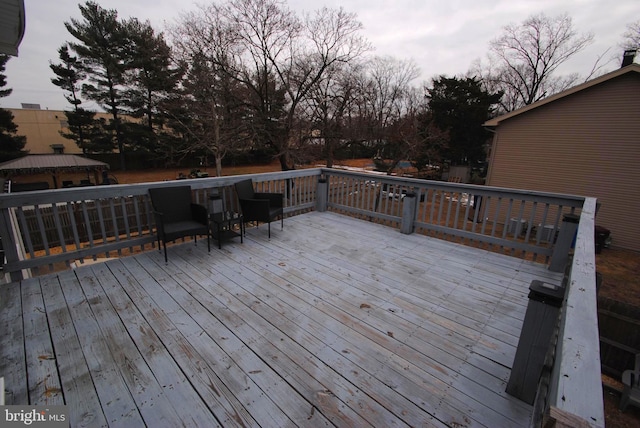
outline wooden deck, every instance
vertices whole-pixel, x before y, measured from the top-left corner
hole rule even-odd
[[[557,283],[561,278],[537,264],[418,235],[404,235],[391,228],[335,214],[314,212],[286,219],[283,232],[274,224],[270,241],[265,227],[248,229],[246,242],[232,241],[207,253],[205,244],[188,242],[170,247],[168,266],[159,252],[154,251],[1,286],[0,291],[0,375],[5,377],[7,404],[68,405],[72,426],[265,426],[381,426],[526,426],[533,409],[504,393],[527,303],[528,285],[533,278]]]

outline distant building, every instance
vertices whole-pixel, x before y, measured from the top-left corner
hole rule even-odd
[[[77,145],[75,141],[65,138],[61,135],[61,131],[66,133],[69,132],[65,112],[60,110],[44,110],[33,108],[38,105],[22,105],[30,108],[16,109],[8,109],[14,116],[14,122],[18,127],[18,135],[26,136],[27,140],[25,148],[31,154],[82,154],[82,150]],[[103,117],[108,120],[111,116],[105,113],[97,113],[96,117]]]

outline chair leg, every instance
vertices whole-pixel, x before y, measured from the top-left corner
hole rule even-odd
[[[162,242],[164,250],[165,264],[168,264],[167,250],[166,246],[166,242],[164,241]]]
[[[270,240],[270,220],[268,223],[268,237]]]
[[[281,230],[283,230],[283,224],[284,226],[283,219],[284,221],[284,216],[282,214],[281,219]]]
[[[621,412],[625,412],[630,400],[629,393],[630,395],[630,389],[629,387],[625,385],[624,390],[622,394],[620,399],[619,408]]]

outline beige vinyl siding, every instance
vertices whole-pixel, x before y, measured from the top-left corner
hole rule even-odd
[[[640,144],[640,74],[634,72],[620,76],[500,122],[495,135],[490,167],[487,183],[490,185],[597,197],[601,206],[596,223],[612,230],[613,245],[640,251]]]

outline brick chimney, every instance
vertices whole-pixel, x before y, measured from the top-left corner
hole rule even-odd
[[[629,49],[624,51],[621,67],[622,68],[631,64],[634,62],[635,57],[637,50],[635,49]]]

